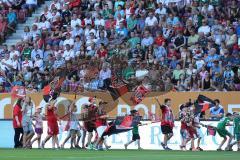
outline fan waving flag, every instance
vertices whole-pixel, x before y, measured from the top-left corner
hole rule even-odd
[[[129,130],[133,129],[133,126],[135,126],[139,124],[142,117],[140,116],[133,116],[129,115],[127,116],[120,116],[116,117],[116,120],[105,130],[104,135],[108,135],[109,136],[111,135],[120,133],[129,131]]]
[[[204,112],[214,106],[215,106],[215,102],[211,99],[203,95],[199,95],[197,99],[197,100],[194,105],[195,105],[196,111],[197,113]]]
[[[43,91],[43,97],[46,102],[48,102],[52,99],[54,100],[60,95],[61,89],[61,84],[62,86],[64,79],[65,81],[65,77],[58,77],[56,78],[49,84],[45,86],[44,87],[42,91]]]

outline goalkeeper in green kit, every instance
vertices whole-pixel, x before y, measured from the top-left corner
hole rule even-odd
[[[230,148],[231,151],[233,146],[233,145],[237,144],[237,149],[238,147],[237,151],[240,151],[240,115],[236,112],[233,113],[234,120],[233,118],[234,132],[234,138],[237,140],[231,144],[229,148]]]
[[[218,148],[217,151],[222,151],[222,149],[221,149],[224,144],[227,140],[227,135],[229,138],[227,145],[227,148],[226,146],[225,150],[230,150],[230,144],[233,138],[232,134],[226,130],[226,126],[231,126],[230,122],[232,119],[232,115],[231,113],[227,113],[225,117],[221,119],[217,126],[217,133],[223,138],[224,138]]]

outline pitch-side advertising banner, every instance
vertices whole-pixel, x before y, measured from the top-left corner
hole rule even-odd
[[[144,125],[139,127],[139,131],[141,139],[141,147],[144,149],[158,150],[162,150],[161,142],[163,141],[163,135],[161,131],[160,123],[155,123],[151,124],[147,121],[143,121],[142,124],[148,123],[148,125]],[[1,132],[0,137],[0,148],[12,148],[14,145],[13,137],[14,139],[14,131],[12,127],[12,121],[0,121],[0,127]],[[201,147],[205,150],[216,150],[218,146],[222,139],[217,133],[215,137],[213,136],[207,135],[207,129],[202,127],[201,130],[201,136],[202,138],[201,143]],[[124,144],[131,140],[132,136],[132,131],[122,133],[108,137],[107,138],[107,142],[109,146],[110,144],[112,149],[124,149]],[[174,135],[168,144],[169,148],[176,150],[180,149],[179,147],[181,143],[180,128],[180,122],[175,122],[175,126],[173,131]],[[64,131],[64,123],[62,123],[59,128],[60,128],[59,136],[58,136],[60,144],[61,144],[69,133],[66,131]],[[43,131],[42,139],[47,136],[47,124],[48,123],[44,122],[44,133]],[[218,122],[206,121],[202,123],[210,125],[216,126]],[[132,149],[137,149],[137,143],[133,143],[127,148]],[[46,143],[45,148],[52,148],[52,142],[51,140]],[[70,141],[68,141],[65,146],[65,148],[70,148]],[[233,131],[233,127],[229,127],[228,129],[231,134]],[[33,146],[35,149],[37,146],[37,142]],[[188,144],[186,148],[190,148],[190,144]],[[235,150],[237,148],[232,148]],[[80,143],[81,146],[81,140]]]
[[[189,101],[189,99],[195,100],[199,94],[204,95],[212,99],[220,99],[221,104],[224,108],[225,112],[240,111],[240,92],[170,92],[166,94],[162,95],[159,93],[155,92],[153,93],[149,93],[145,99],[139,104],[135,106],[129,106],[123,99],[131,97],[131,93],[128,93],[119,99],[119,104],[109,113],[109,116],[114,118],[118,115],[123,115],[130,112],[131,109],[138,109],[143,118],[147,118],[148,112],[156,113],[160,113],[159,107],[154,97],[157,97],[162,104],[164,99],[168,98],[172,99],[172,108],[175,115],[177,117],[179,110],[179,105],[185,103]],[[12,110],[14,102],[11,98],[11,94],[0,94],[0,119],[12,119]],[[78,108],[78,113],[82,112],[81,111],[82,104],[88,103],[88,97],[92,96],[96,96],[99,98],[98,100],[102,99],[108,102],[111,98],[110,94],[106,92],[90,92],[84,95],[77,95],[76,99],[76,103]],[[69,103],[68,99],[74,100],[75,96],[74,94],[61,94],[61,96],[57,99],[58,115],[62,116],[66,113]],[[35,93],[29,95],[31,98],[35,106],[41,105],[39,106],[45,107],[45,102],[41,93]]]

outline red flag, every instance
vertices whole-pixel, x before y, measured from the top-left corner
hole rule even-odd
[[[120,127],[127,128],[132,127],[131,124],[132,126],[133,116],[125,116],[121,124],[120,123]]]
[[[209,103],[205,103],[204,102],[203,107],[201,111],[202,112],[204,112],[210,108],[210,104]]]
[[[215,136],[216,134],[216,129],[214,127],[210,126],[208,126],[207,129],[207,135],[210,135]]]
[[[150,92],[150,90],[149,90],[142,85],[141,85],[137,87],[132,96],[131,99],[135,105],[136,105],[142,102],[143,99],[145,98],[146,94]]]
[[[26,92],[25,87],[21,86],[13,86],[11,90],[11,95],[12,99],[18,98],[22,98],[26,96]]]

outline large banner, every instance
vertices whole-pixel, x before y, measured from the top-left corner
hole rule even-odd
[[[158,93],[149,93],[147,97],[143,99],[141,103],[135,106],[130,106],[126,103],[124,101],[127,97],[131,97],[132,93],[128,93],[123,96],[123,98],[119,98],[119,103],[112,111],[108,113],[110,117],[115,117],[118,115],[124,115],[130,112],[131,109],[139,110],[140,114],[143,116],[143,120],[147,118],[149,111],[153,113],[159,113],[160,111],[159,107],[154,97],[157,96],[161,104],[165,100],[163,99],[168,98],[172,99],[172,106],[175,116],[177,116],[179,109],[179,105],[185,103],[189,101],[189,99],[195,100],[199,94],[204,95],[212,99],[220,99],[221,104],[224,108],[225,112],[240,111],[240,92],[170,92],[162,95]],[[0,94],[0,119],[12,119],[12,105],[15,103],[11,101],[11,94]],[[77,95],[77,99],[76,102],[78,110],[77,112],[80,113],[82,105],[88,103],[88,97],[92,96],[96,96],[102,99],[107,100],[111,99],[110,94],[105,92],[92,92],[84,95]],[[75,98],[75,94],[62,94],[57,100],[58,112],[60,116],[64,115],[67,110],[67,106],[71,103],[67,100],[69,99],[73,100]],[[44,101],[41,93],[35,93],[30,95],[33,101],[35,106],[41,105],[39,106],[45,107],[45,101]]]
[[[139,127],[139,131],[141,139],[141,146],[143,149],[162,150],[161,142],[163,141],[163,135],[161,131],[160,123],[152,123],[154,124],[144,125]],[[12,127],[11,121],[0,121],[0,128],[1,132],[0,137],[0,148],[12,148],[14,145],[13,136],[14,138],[14,131]],[[132,137],[132,131],[127,131],[129,132],[122,133],[108,137],[107,140],[108,145],[111,145],[111,149],[124,149],[124,144],[130,141]],[[218,146],[222,139],[217,133],[215,137],[207,135],[207,128],[201,128],[201,136],[203,137],[201,141],[201,147],[205,150],[216,150]],[[175,126],[173,131],[174,135],[168,145],[171,149],[178,150],[181,143],[180,128],[180,122],[175,122]],[[59,136],[58,136],[60,144],[61,144],[69,133],[66,130],[65,132],[62,124],[59,128],[60,128]],[[48,123],[44,122],[44,131],[42,137],[43,140],[47,135],[47,124]],[[217,122],[204,121],[204,124],[215,126],[217,125]],[[138,144],[134,143],[128,146],[129,149],[137,149],[137,145]],[[53,145],[51,140],[46,143],[45,147],[49,148]],[[65,146],[65,148],[70,148],[70,142],[68,141]],[[227,129],[232,133],[233,127]],[[37,147],[37,143],[34,143],[33,147],[35,148]],[[190,144],[188,144],[186,148],[190,148]],[[148,123],[150,122],[144,121],[142,123]],[[237,148],[232,148],[235,150]]]

